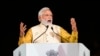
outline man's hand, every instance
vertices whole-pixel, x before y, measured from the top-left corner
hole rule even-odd
[[[23,22],[21,22],[20,25],[20,36],[24,36],[25,35],[26,25],[25,26]]]
[[[76,32],[77,30],[77,28],[75,18],[71,18],[70,20],[72,28],[72,31]]]

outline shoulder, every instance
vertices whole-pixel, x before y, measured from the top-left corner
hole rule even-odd
[[[63,28],[59,25],[53,24],[53,27],[58,28]]]
[[[61,26],[54,24],[53,23],[53,27],[61,27]]]
[[[59,25],[53,24],[53,27],[57,29],[64,30],[66,29],[64,28],[63,27]]]
[[[60,31],[62,27],[58,25],[54,24],[53,25],[54,30],[56,30],[60,32]]]
[[[37,25],[35,25],[29,28],[28,31],[32,32],[32,33],[39,30],[38,27],[39,29],[39,24]]]
[[[39,23],[38,25],[33,26],[29,29],[37,29],[39,27]]]

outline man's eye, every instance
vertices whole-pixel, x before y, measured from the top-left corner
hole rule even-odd
[[[51,15],[44,15],[47,16],[53,16]]]
[[[46,16],[48,16],[47,14]]]

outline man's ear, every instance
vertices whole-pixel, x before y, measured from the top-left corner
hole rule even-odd
[[[41,16],[38,16],[38,19],[40,23],[41,21]]]

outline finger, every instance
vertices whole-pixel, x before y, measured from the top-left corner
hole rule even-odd
[[[27,30],[26,29],[26,24],[23,28],[23,31]]]
[[[72,28],[76,28],[76,24],[72,24]]]
[[[20,24],[20,31],[23,32],[24,32],[24,23],[22,21]]]
[[[77,27],[76,26],[72,26],[72,29],[73,31],[77,31]]]
[[[72,27],[74,25],[76,25],[76,22],[71,22]]]
[[[74,19],[72,16],[71,20]]]
[[[71,25],[76,25],[76,23],[75,18],[71,18]]]
[[[75,22],[75,18],[71,18],[71,22]]]
[[[20,25],[24,25],[23,21],[22,23],[21,21]]]
[[[22,21],[20,24],[20,28],[22,28],[24,24]]]
[[[27,25],[26,24],[23,28],[25,29]]]
[[[24,32],[26,29],[28,28],[24,28]]]

